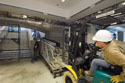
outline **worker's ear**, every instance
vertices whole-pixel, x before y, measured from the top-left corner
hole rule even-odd
[[[96,43],[96,46],[99,47],[101,46]]]

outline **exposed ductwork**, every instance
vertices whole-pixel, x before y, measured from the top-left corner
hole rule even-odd
[[[100,1],[95,4],[94,4],[91,6],[87,7],[87,8],[80,11],[68,17],[65,17],[61,16],[63,17],[56,15],[52,14],[48,14],[45,12],[41,12],[37,10],[37,7],[36,9],[24,8],[24,6],[22,7],[15,6],[11,4],[2,3],[0,3],[0,11],[3,11],[12,13],[12,16],[20,17],[20,15],[24,14],[22,15],[26,15],[32,17],[36,17],[44,19],[48,19],[54,21],[58,21],[67,23],[71,23],[75,21],[85,17],[92,14],[104,9],[112,6],[119,3],[123,2],[125,0],[100,0]],[[4,1],[2,2],[7,1],[10,3],[12,3],[8,1],[9,0],[1,0]],[[19,15],[13,15],[14,13],[17,14]],[[32,0],[30,1],[34,1],[36,0]],[[46,0],[44,1],[48,1],[50,0]],[[48,9],[50,8],[46,8],[44,9]],[[72,5],[71,3],[70,6]],[[82,6],[84,5],[83,3]],[[66,13],[68,12],[63,12]],[[64,14],[59,14],[62,15]],[[73,0],[75,1],[77,0]],[[85,4],[87,4],[86,2]],[[78,9],[80,9],[79,7]]]
[[[57,30],[58,32],[58,29],[62,28],[66,28],[66,26],[63,26],[55,25],[44,22],[40,21],[42,22],[38,22],[29,20],[17,19],[4,17],[0,17],[0,25],[3,26],[17,26],[24,27],[36,30],[44,32],[48,32],[49,30],[49,32]]]

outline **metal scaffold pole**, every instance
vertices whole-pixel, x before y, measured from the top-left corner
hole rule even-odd
[[[20,39],[21,35],[20,32],[21,28],[20,30],[20,25],[18,25],[18,52],[19,50],[18,55],[18,60],[21,58],[20,53],[21,55],[20,49],[21,51],[20,46]]]

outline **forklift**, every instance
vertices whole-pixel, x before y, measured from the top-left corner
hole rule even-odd
[[[69,47],[69,55],[68,64],[64,70],[65,70],[64,75],[64,83],[113,83],[110,81],[110,77],[114,75],[119,75],[122,70],[121,67],[116,66],[112,65],[109,69],[100,67],[95,73],[94,71],[93,81],[88,80],[84,74],[85,69],[86,70],[89,70],[91,62],[93,59],[98,57],[97,52],[102,50],[99,49],[101,48],[96,47],[95,44],[90,43],[89,45],[86,40],[87,36],[87,26],[90,26],[87,24],[92,24],[97,25],[101,28],[99,29],[105,29],[109,26],[111,26],[123,24],[125,23],[125,7],[121,7],[119,8],[114,9],[116,10],[107,11],[109,12],[104,12],[95,16],[91,16],[89,17],[85,20],[80,21],[80,22],[81,23],[72,25],[71,30],[71,34],[70,43],[71,43]],[[121,83],[125,83],[125,82],[119,82]]]

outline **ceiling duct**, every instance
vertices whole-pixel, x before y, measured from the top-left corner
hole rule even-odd
[[[0,25],[3,26],[17,26],[24,27],[36,30],[44,32],[49,32],[58,30],[57,31],[59,30],[57,29],[64,28],[66,27],[64,26],[55,25],[44,22],[39,22],[27,20],[19,19],[10,18],[4,17],[0,17]]]

